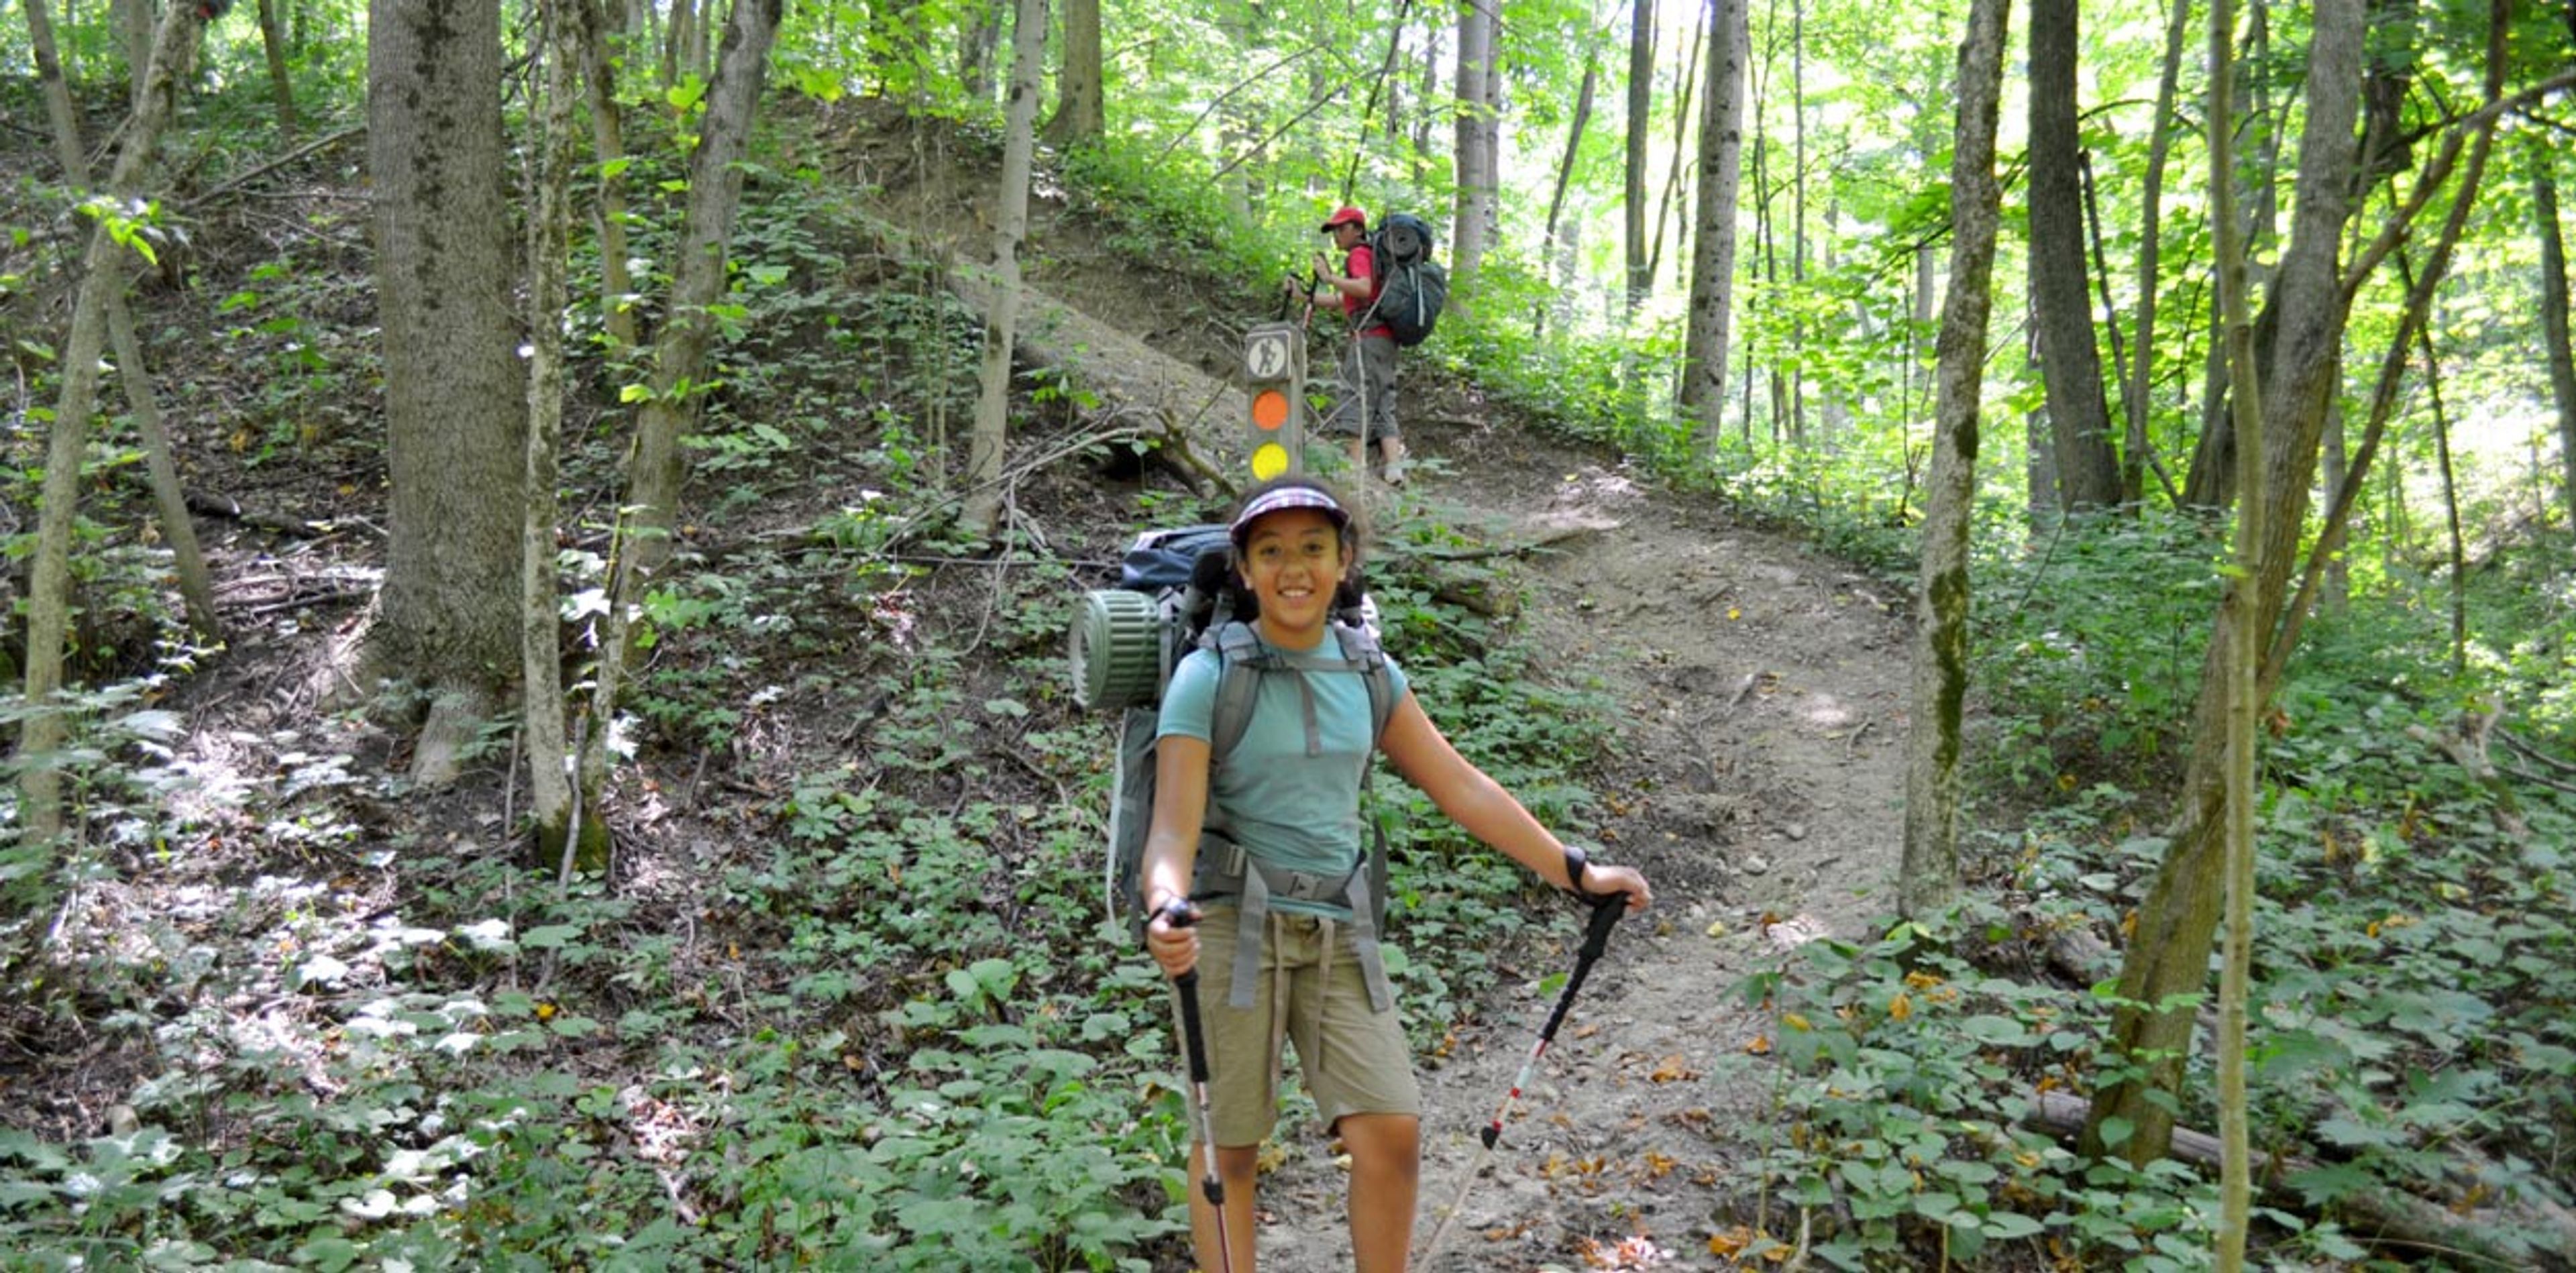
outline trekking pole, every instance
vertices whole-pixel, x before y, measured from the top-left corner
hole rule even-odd
[[[1592,900],[1593,911],[1575,965],[1539,1035],[1489,1125],[1479,1130],[1482,1146],[1451,1203],[1434,1230],[1417,1267],[1427,1273],[1449,1227],[1461,1209],[1472,1186],[1489,1165],[1509,1113],[1551,1043],[1592,968],[1605,951],[1611,931],[1625,910],[1628,895],[1622,891],[1599,895]]]
[[[1198,1136],[1204,1156],[1203,1193],[1215,1215],[1220,1273],[1232,1273],[1230,1240],[1226,1227],[1224,1187],[1217,1166],[1217,1145],[1213,1136],[1207,1089],[1210,1075],[1198,996],[1198,974],[1195,966],[1172,979],[1180,1007]],[[1175,899],[1163,910],[1163,917],[1174,927],[1191,927],[1198,921],[1198,911],[1187,903]]]

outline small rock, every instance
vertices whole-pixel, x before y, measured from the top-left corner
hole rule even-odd
[[[1728,931],[1727,926],[1722,920],[1710,922],[1705,931],[1706,936],[1712,939],[1719,939],[1725,937]]]
[[[1760,876],[1768,873],[1771,865],[1766,858],[1759,854],[1747,854],[1742,861],[1739,868],[1742,873],[1749,876]]]
[[[1792,822],[1784,825],[1782,829],[1784,835],[1791,841],[1802,841],[1807,837],[1808,829],[1803,823]]]

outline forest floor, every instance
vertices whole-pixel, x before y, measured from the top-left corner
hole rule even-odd
[[[1425,1077],[1425,1159],[1417,1255],[1455,1203],[1459,1210],[1428,1267],[1481,1271],[1713,1267],[1709,1239],[1741,1228],[1725,1214],[1753,1192],[1736,1166],[1763,1142],[1769,1081],[1762,1015],[1729,990],[1798,944],[1826,934],[1860,939],[1869,916],[1887,913],[1901,846],[1906,649],[1895,590],[1779,532],[1739,522],[1713,499],[1673,494],[1599,450],[1552,433],[1417,359],[1402,373],[1399,414],[1416,461],[1406,499],[1371,484],[1373,515],[1441,519],[1495,545],[1544,544],[1519,556],[1526,626],[1562,680],[1606,697],[1617,726],[1613,753],[1579,761],[1612,813],[1605,825],[1558,830],[1602,839],[1611,859],[1639,864],[1656,888],[1656,906],[1619,927],[1480,1178],[1460,1196],[1488,1124],[1529,1052],[1581,933],[1578,910],[1547,918],[1564,934],[1552,961],[1518,968],[1519,980],[1475,1010]],[[1030,302],[1051,348],[1078,352],[1080,378],[1188,407],[1225,399],[1225,385],[1200,373],[1232,366],[1222,333],[1171,325],[1181,307],[1044,196],[1032,205]],[[1285,1273],[1348,1269],[1345,1168],[1318,1127],[1283,1120],[1259,1195],[1261,1267]],[[844,156],[884,181],[877,204],[890,220],[925,230],[990,189],[985,172],[924,163],[908,129],[858,128]],[[1319,342],[1314,375],[1329,379],[1329,348]],[[982,241],[953,245],[980,260]]]

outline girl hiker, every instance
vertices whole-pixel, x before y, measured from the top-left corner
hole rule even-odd
[[[1329,622],[1337,587],[1356,567],[1360,534],[1346,501],[1319,480],[1293,475],[1254,487],[1230,522],[1233,572],[1259,613],[1224,659],[1256,638],[1269,673],[1259,677],[1249,717],[1222,766],[1211,766],[1211,716],[1223,668],[1217,651],[1193,651],[1174,674],[1160,710],[1155,801],[1141,872],[1149,951],[1169,977],[1196,969],[1210,1073],[1205,1143],[1192,1144],[1191,1179],[1202,1179],[1213,1151],[1225,1216],[1194,1188],[1189,1199],[1198,1267],[1254,1273],[1256,1149],[1276,1120],[1275,1088],[1283,1041],[1293,1044],[1321,1117],[1351,1155],[1349,1222],[1358,1273],[1395,1273],[1407,1264],[1419,1179],[1421,1101],[1406,1040],[1378,956],[1363,855],[1360,789],[1371,749],[1372,676],[1393,701],[1375,748],[1461,827],[1551,884],[1590,894],[1624,893],[1630,912],[1649,904],[1648,883],[1636,869],[1597,863],[1562,843],[1496,782],[1457,753],[1424,712],[1393,665],[1369,671],[1383,656],[1365,633]]]

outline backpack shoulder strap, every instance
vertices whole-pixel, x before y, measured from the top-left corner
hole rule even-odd
[[[1230,620],[1211,629],[1200,638],[1203,646],[1216,652],[1220,666],[1219,682],[1211,712],[1211,757],[1219,763],[1238,745],[1247,729],[1257,694],[1259,678],[1268,661],[1250,624]]]
[[[1338,622],[1334,626],[1340,638],[1346,660],[1356,666],[1363,679],[1369,698],[1372,748],[1380,742],[1395,706],[1393,678],[1388,660],[1377,637],[1363,625]]]

